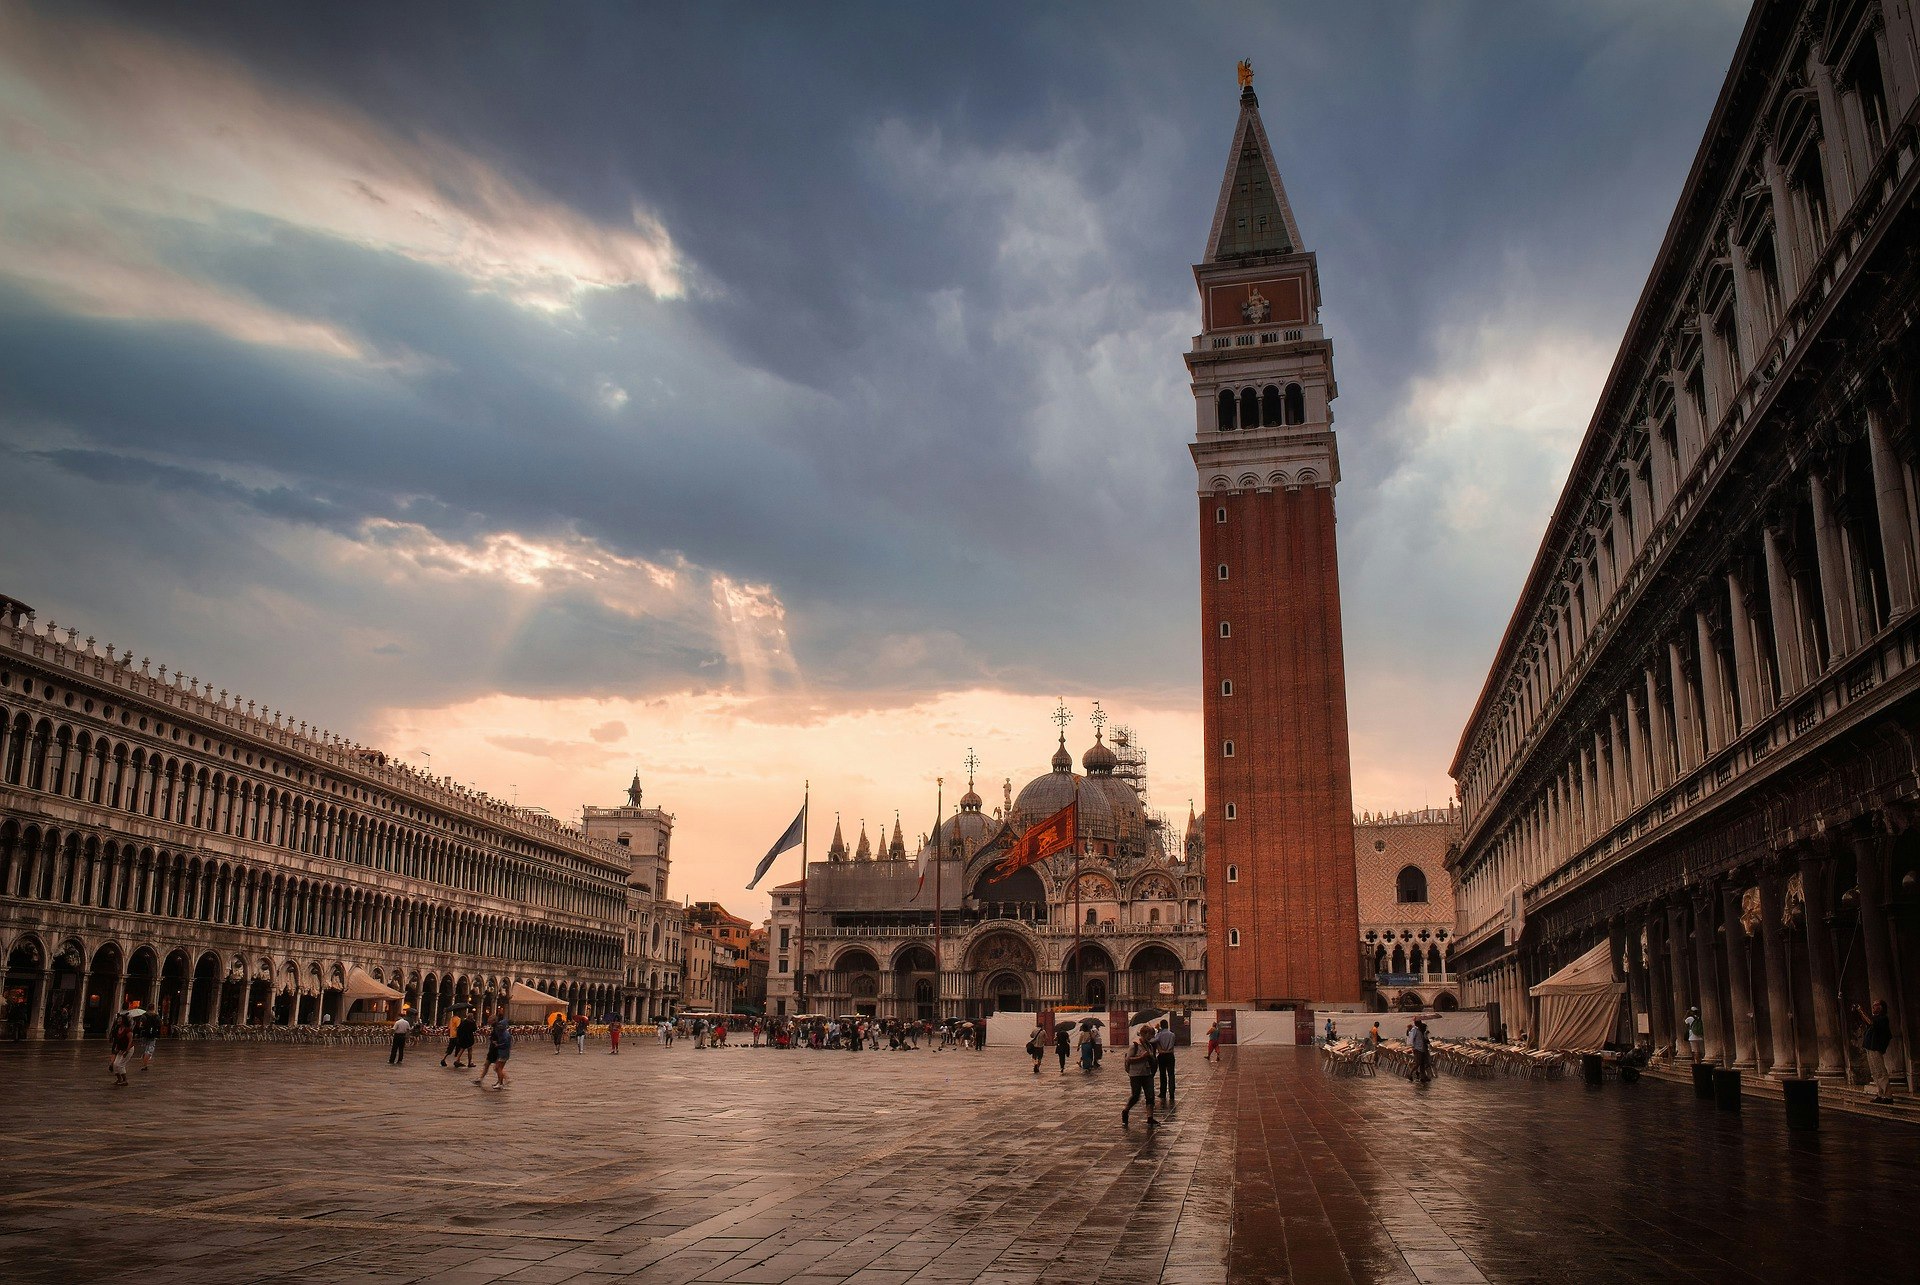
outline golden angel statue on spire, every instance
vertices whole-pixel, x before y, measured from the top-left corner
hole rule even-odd
[[[1237,64],[1237,74],[1239,87],[1244,90],[1251,87],[1253,76],[1253,68],[1250,59],[1242,59]]]

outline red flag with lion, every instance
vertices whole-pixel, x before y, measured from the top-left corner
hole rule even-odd
[[[1077,799],[1059,811],[1026,831],[992,869],[991,881],[998,882],[1034,863],[1073,847],[1077,841]]]

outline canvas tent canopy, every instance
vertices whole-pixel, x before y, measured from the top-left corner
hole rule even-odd
[[[566,1001],[519,982],[513,982],[509,995],[509,1021],[515,1023],[544,1023],[553,1012],[565,1010],[568,1006]]]
[[[350,1012],[356,1002],[366,1001],[369,1012],[381,1006],[403,1000],[402,994],[369,974],[357,966],[350,966],[342,989],[341,1008],[342,1013]]]
[[[1624,983],[1615,980],[1609,943],[1605,941],[1530,989],[1529,994],[1541,1001],[1536,1045],[1543,1049],[1576,1050],[1598,1049],[1614,1036]]]

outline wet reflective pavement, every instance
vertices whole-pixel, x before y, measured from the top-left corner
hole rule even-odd
[[[629,1036],[619,1057],[522,1044],[507,1092],[482,1091],[419,1048],[392,1069],[382,1048],[164,1046],[153,1072],[110,1090],[99,1049],[0,1047],[8,1105],[0,1186],[0,1276],[8,1280],[350,1280],[945,1281],[1500,1280],[1907,1278],[1905,1225],[1896,1211],[1920,1178],[1920,1133],[1830,1113],[1819,1135],[1788,1135],[1776,1111],[1723,1115],[1678,1086],[1444,1080],[1420,1090],[1400,1080],[1327,1080],[1310,1050],[1250,1049],[1217,1070],[1181,1050],[1182,1103],[1165,1130],[1119,1127],[1125,1084],[1114,1059],[1097,1076],[1030,1074],[1018,1048],[908,1055],[671,1049]]]

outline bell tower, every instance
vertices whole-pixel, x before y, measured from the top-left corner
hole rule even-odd
[[[1198,478],[1204,700],[1209,997],[1220,1006],[1265,1007],[1284,1002],[1358,1001],[1361,991],[1349,752],[1334,505],[1339,466],[1330,405],[1337,395],[1330,343],[1319,324],[1320,292],[1316,258],[1304,246],[1262,122],[1249,64],[1242,62],[1239,113],[1203,260],[1195,268],[1202,327],[1186,357],[1197,408],[1191,452]]]

